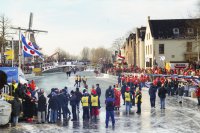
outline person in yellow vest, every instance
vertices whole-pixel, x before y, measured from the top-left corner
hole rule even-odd
[[[86,89],[83,90],[83,95],[81,99],[81,101],[83,109],[83,121],[88,120],[89,120],[89,112],[90,100],[90,96]]]
[[[12,94],[10,95],[14,96],[15,92],[17,91],[18,85],[14,79],[12,82],[11,88],[12,86]]]
[[[81,80],[81,76],[79,74],[78,79],[78,85],[80,88]]]
[[[142,98],[142,94],[140,90],[138,89],[137,88],[136,95],[136,100],[137,108],[137,112],[135,113],[141,114],[141,108]]]
[[[75,78],[75,82],[74,86],[78,87],[78,76],[77,74]]]
[[[93,94],[91,96],[91,100],[92,112],[92,116],[96,121],[98,114],[99,116],[98,107],[98,96],[96,92],[96,90],[94,90],[90,93]]]
[[[125,97],[126,110],[126,114],[130,115],[128,114],[130,113],[131,101],[132,101],[131,98],[130,88],[128,87],[126,88]]]

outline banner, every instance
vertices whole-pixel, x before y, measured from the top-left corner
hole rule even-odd
[[[18,83],[18,68],[16,67],[0,67],[0,70],[6,73],[7,77],[7,81],[8,83],[12,83],[13,80],[17,81],[15,82]]]

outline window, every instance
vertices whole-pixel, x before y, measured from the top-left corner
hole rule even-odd
[[[192,52],[192,42],[187,42],[187,52]]]
[[[171,55],[171,58],[175,58],[175,55]]]
[[[193,28],[188,28],[188,34],[193,34],[194,30],[193,32]]]
[[[150,54],[152,54],[152,45],[150,45]]]
[[[177,35],[178,33],[179,35],[179,29],[178,28],[174,28],[173,31],[173,33]]]
[[[164,44],[159,44],[159,54],[164,54]]]

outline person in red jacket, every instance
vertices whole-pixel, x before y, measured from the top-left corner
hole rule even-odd
[[[196,90],[196,94],[198,102],[198,105],[200,105],[200,84],[199,82],[198,88]]]

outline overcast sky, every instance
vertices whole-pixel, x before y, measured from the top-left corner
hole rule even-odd
[[[102,46],[106,47],[111,47],[111,45],[116,38],[123,36],[129,31],[137,27],[146,26],[147,20],[147,16],[151,16],[151,19],[164,19],[187,18],[193,16],[197,13],[197,0],[0,0],[0,14],[3,14],[11,20],[12,25],[16,26],[20,26],[24,28],[28,28],[29,15],[32,11],[34,15],[33,20],[33,29],[46,30],[49,32],[36,34],[36,40],[40,47],[42,47],[45,54],[51,55],[57,47],[61,48],[72,54],[78,55],[84,46],[93,47],[97,47]]]

